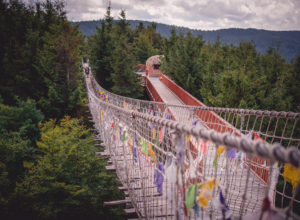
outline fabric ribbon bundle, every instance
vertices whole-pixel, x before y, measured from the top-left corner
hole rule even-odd
[[[154,174],[154,183],[157,187],[157,191],[161,196],[162,194],[162,188],[164,179],[164,175],[162,175],[166,172],[165,171],[163,164],[159,161],[157,161],[156,168]]]

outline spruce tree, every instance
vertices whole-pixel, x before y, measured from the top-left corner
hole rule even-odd
[[[199,58],[201,49],[203,45],[202,36],[194,37],[190,34],[192,33],[188,33],[186,37],[180,35],[179,37],[173,36],[167,44],[170,44],[171,50],[167,53],[166,57],[163,61],[162,68],[164,72],[172,77],[179,85],[184,87],[187,91],[193,93],[196,89],[195,85],[202,79],[199,73]]]
[[[138,98],[142,96],[142,89],[140,84],[140,80],[137,75],[133,71],[135,62],[132,47],[129,43],[129,38],[130,34],[129,25],[126,19],[125,11],[122,10],[120,14],[120,19],[116,25],[114,30],[114,34],[115,48],[113,53],[113,57],[111,65],[113,70],[112,75],[112,80],[113,84],[112,91],[117,94],[135,98]]]
[[[45,43],[43,48],[40,52],[38,61],[36,65],[37,70],[43,77],[43,82],[45,83],[47,90],[45,96],[40,97],[38,103],[47,117],[54,117],[61,118],[66,114],[70,114],[72,113],[82,97],[82,89],[79,85],[80,73],[81,75],[80,66],[80,47],[83,42],[83,38],[76,27],[72,27],[68,22],[63,22],[57,25],[52,25],[50,28],[55,34],[48,33],[45,37],[47,43]]]
[[[89,56],[92,68],[96,75],[96,78],[102,87],[109,90],[111,89],[112,85],[111,77],[112,69],[111,65],[112,53],[114,49],[114,44],[112,38],[113,18],[111,15],[111,8],[109,4],[106,13],[105,20],[101,22],[101,26],[97,28],[96,34],[89,39],[90,50],[89,51]]]
[[[159,53],[159,50],[153,48],[153,42],[151,34],[148,30],[149,29],[144,29],[144,30],[140,32],[138,36],[134,39],[133,47],[133,51],[135,56],[138,63],[142,63],[145,64],[146,60],[150,57]]]

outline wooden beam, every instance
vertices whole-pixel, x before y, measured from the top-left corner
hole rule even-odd
[[[129,189],[125,186],[121,186],[117,188],[120,190],[124,190],[125,191]],[[139,190],[143,188],[139,187],[134,187],[131,189],[135,190]],[[146,189],[155,188],[157,188],[157,186],[149,186],[151,187],[146,187]]]
[[[132,209],[124,209],[126,215],[133,214],[137,213],[136,212],[134,208],[130,208]]]
[[[142,195],[138,197],[140,199],[136,199],[136,202],[141,203],[145,201],[141,198],[152,197],[159,197],[162,195],[158,193],[154,193],[156,194],[151,194],[150,196],[150,194],[143,196]],[[130,200],[130,197],[125,197],[126,200]]]
[[[121,200],[106,202],[104,202],[104,206],[112,206],[116,205],[125,204],[130,202],[130,200],[128,200],[124,199],[126,200]]]
[[[121,186],[117,188],[120,190],[125,190],[129,189],[125,186]]]
[[[111,171],[115,171],[116,169],[117,168],[113,165],[109,165],[111,166],[106,166],[106,170]]]
[[[101,160],[107,160],[109,158],[105,157],[100,157],[102,158],[96,158],[96,161]]]
[[[104,151],[99,153],[101,154],[99,155],[104,156],[109,156],[111,155],[107,152]]]

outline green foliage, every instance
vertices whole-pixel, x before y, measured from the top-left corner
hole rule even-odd
[[[53,2],[49,0],[29,6],[19,1],[0,1],[0,73],[1,77],[0,86],[0,219],[98,219],[121,219],[121,208],[110,209],[103,207],[103,201],[120,198],[119,194],[114,183],[115,175],[105,173],[105,161],[95,161],[92,134],[81,123],[78,119],[63,118],[67,114],[78,117],[83,115],[85,98],[83,78],[80,67],[81,55],[84,51],[83,37],[76,27],[71,26],[66,19],[63,3],[59,1]],[[53,118],[62,119],[59,123],[54,120],[48,121],[39,128],[38,124],[45,119]]]
[[[200,53],[203,43],[201,36],[194,38],[189,32],[186,37],[182,35],[178,37],[172,36],[169,41],[166,42],[169,48],[165,56],[166,56],[162,63],[162,70],[171,77],[178,82],[180,86],[184,87],[189,93],[196,89],[195,85],[201,81],[201,76],[199,73],[199,67],[200,69],[199,61]]]
[[[114,93],[125,96],[129,97],[138,98],[142,96],[142,89],[139,84],[140,80],[137,75],[133,72],[133,68],[135,63],[135,60],[133,56],[133,50],[131,45],[129,42],[129,36],[131,35],[131,31],[125,17],[125,12],[121,11],[120,15],[120,19],[114,27],[113,38],[116,43],[115,48],[113,52],[113,58],[111,62],[112,70],[111,77],[113,84],[112,88],[111,88]]]
[[[37,109],[34,100],[29,100],[25,101],[17,100],[17,106],[8,106],[0,103],[0,170],[1,174],[0,181],[0,207],[1,207],[5,207],[8,203],[11,195],[15,189],[16,183],[22,181],[26,173],[22,163],[31,162],[35,160],[37,154],[35,145],[35,141],[39,138],[39,132],[38,123],[44,119],[44,117],[40,110]],[[0,213],[4,210],[0,209]]]
[[[181,86],[206,104],[210,106],[262,109],[282,111],[299,111],[299,94],[296,90],[299,86],[300,82],[297,71],[297,65],[299,65],[299,59],[295,62],[291,64],[287,64],[284,59],[280,56],[277,50],[270,48],[267,54],[261,55],[257,52],[255,46],[251,43],[241,42],[238,47],[231,45],[223,45],[217,40],[215,44],[204,44],[201,37],[193,37],[190,33],[186,36],[178,35],[173,31],[169,40],[165,40],[165,57],[163,60],[162,69]]]
[[[149,26],[146,28],[143,27],[142,23],[140,23],[135,32],[135,37],[133,43],[133,53],[136,57],[136,61],[139,63],[145,64],[147,59],[150,57],[161,53],[162,45],[162,38],[160,34],[156,33],[155,26]]]
[[[34,165],[28,166],[28,174],[23,182],[17,184],[17,186],[6,211],[8,217],[13,217],[40,219],[59,219],[68,218],[85,219],[83,218],[91,219],[102,218],[100,219],[121,218],[121,207],[114,214],[110,210],[102,208],[104,200],[119,199],[120,195],[114,186],[115,175],[106,173],[104,168],[105,162],[97,161],[93,149],[93,142],[92,133],[82,125],[78,119],[71,119],[65,116],[58,125],[55,120],[51,120],[45,123],[41,126],[41,139],[36,143],[41,153],[37,161]],[[22,203],[17,202],[22,200]],[[18,212],[12,212],[18,210]]]
[[[146,32],[148,31],[143,31],[138,34],[138,35],[134,40],[134,48],[133,52],[135,55],[137,59],[137,63],[146,63],[146,60],[150,57],[159,53],[157,49],[156,51],[153,47],[153,42],[152,42],[150,37],[152,37]]]
[[[0,38],[0,72],[1,76],[0,87],[0,94],[3,99],[3,104],[16,105],[15,95],[22,100],[30,98],[35,100],[47,118],[53,117],[58,118],[62,118],[66,113],[71,114],[78,105],[82,96],[78,95],[77,87],[79,86],[80,64],[80,48],[83,41],[83,37],[79,32],[77,28],[72,26],[66,20],[63,2],[57,1],[53,2],[48,0],[43,3],[36,3],[34,6],[30,7],[19,1],[10,1],[7,3],[1,2],[0,29],[1,33]],[[77,94],[77,98],[71,96]]]
[[[36,140],[39,138],[39,134],[38,123],[44,119],[44,117],[40,110],[37,109],[35,101],[29,99],[26,101],[17,100],[17,106],[11,106],[0,104],[0,132],[17,132],[22,138],[31,140],[32,144],[34,145]]]
[[[97,79],[104,88],[112,91],[118,94],[131,97],[138,98],[142,97],[143,95],[142,89],[140,85],[140,80],[137,75],[133,72],[136,61],[136,55],[139,60],[147,58],[148,54],[152,54],[154,50],[150,42],[148,46],[150,50],[145,52],[142,48],[144,45],[144,40],[150,35],[142,36],[143,30],[142,26],[141,29],[142,33],[134,33],[130,27],[126,19],[125,11],[120,11],[120,18],[117,22],[113,22],[111,15],[111,10],[109,6],[104,21],[101,22],[101,27],[97,28],[97,34],[89,38],[89,58],[92,67],[96,74]],[[134,38],[134,34],[138,35],[138,37]]]
[[[35,70],[34,65],[38,57],[38,52],[41,48],[44,42],[42,38],[47,32],[48,34],[50,24],[59,23],[59,21],[64,20],[65,16],[62,10],[63,5],[59,2],[51,3],[49,0],[42,4],[36,3],[35,7],[28,7],[23,3],[19,1],[9,1],[9,3],[3,3],[1,0],[1,10],[0,29],[1,33],[0,38],[0,72],[1,76],[0,87],[0,92],[5,104],[15,104],[14,96],[16,95],[23,99],[29,97],[37,101],[43,93],[45,89],[41,75]]]
[[[47,89],[44,96],[42,96],[38,103],[45,114],[49,117],[55,117],[60,118],[74,110],[80,102],[83,97],[83,92],[82,87],[79,86],[80,80],[80,55],[79,57],[80,46],[83,41],[83,39],[76,27],[72,27],[68,22],[62,22],[58,25],[54,24],[50,27],[52,34],[48,33],[44,36],[45,43],[42,49],[39,53],[39,57],[36,65],[35,66],[38,71],[42,76],[44,84]]]
[[[35,148],[31,145],[30,141],[25,139],[21,138],[18,132],[12,132],[2,131],[0,138],[0,166],[2,171],[3,177],[6,180],[2,183],[7,187],[2,188],[2,186],[0,191],[1,197],[2,200],[4,195],[4,197],[8,197],[13,190],[17,181],[18,183],[24,177],[25,171],[23,167],[23,161],[32,161],[36,154]]]
[[[131,54],[132,50],[130,46],[127,44],[125,39],[121,37],[119,44],[116,48],[114,52],[114,62],[112,76],[112,81],[114,84],[112,88],[112,91],[117,94],[129,97],[138,98],[142,97],[142,89],[140,85],[139,87],[140,80],[137,75],[133,72],[134,60],[132,55]]]
[[[286,82],[286,94],[292,97],[291,103],[293,111],[298,112],[300,112],[300,94],[299,90],[300,86],[300,54],[296,57],[295,61],[293,61],[291,66],[288,68],[290,68],[287,72],[285,76],[282,80]]]
[[[111,76],[112,68],[111,61],[113,58],[114,43],[111,35],[113,18],[111,16],[111,10],[109,6],[105,16],[105,21],[101,21],[101,27],[97,27],[97,33],[89,38],[88,44],[89,48],[89,57],[92,69],[95,73],[97,79],[105,89],[109,89],[112,87]]]

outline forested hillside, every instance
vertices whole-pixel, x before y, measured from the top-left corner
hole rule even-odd
[[[122,10],[119,15],[119,20],[115,21],[111,15],[111,8],[108,7],[105,17],[100,26],[98,27],[95,35],[90,36],[87,42],[88,46],[88,51],[87,51],[91,66],[94,71],[96,78],[104,88],[120,95],[136,98],[145,98],[144,91],[140,84],[140,80],[137,74],[133,72],[135,65],[141,63],[145,63],[148,57],[162,52],[163,44],[163,38],[160,34],[156,33],[156,27],[152,25],[145,28],[141,22],[135,30],[133,30],[126,19],[125,11]]]
[[[185,89],[207,105],[211,106],[245,108],[252,109],[262,109],[282,111],[300,111],[300,56],[297,57],[295,61],[290,64],[286,62],[274,48],[269,48],[268,52],[264,55],[260,55],[253,44],[249,43],[241,43],[237,46],[229,45],[221,45],[218,41],[214,44],[207,44],[203,41],[201,36],[193,37],[190,33],[185,36],[181,35],[177,35],[173,32],[172,36],[167,41],[167,48],[164,52],[165,57],[162,64],[162,70]]]
[[[37,3],[31,7],[25,5],[19,1],[1,1],[0,1],[0,151],[0,219],[122,219],[122,207],[114,209],[103,208],[103,201],[122,198],[115,183],[115,174],[105,172],[106,162],[96,160],[94,144],[93,136],[95,135],[90,129],[86,119],[86,96],[82,74],[81,65],[84,49],[84,38],[78,29],[67,21],[63,3],[57,2],[51,2]]]
[[[241,42],[253,42],[256,47],[257,51],[263,54],[267,52],[269,47],[279,48],[279,53],[288,61],[295,57],[299,53],[300,49],[300,31],[273,31],[254,29],[247,29],[233,28],[210,31],[191,29],[185,27],[181,27],[159,23],[155,23],[156,27],[156,31],[164,37],[168,38],[172,35],[170,33],[173,28],[176,32],[178,34],[182,33],[186,35],[189,32],[191,32],[193,36],[202,35],[204,41],[214,43],[218,38],[222,44],[232,44],[236,46]],[[96,33],[96,26],[100,26],[101,21],[83,21],[79,22],[73,22],[72,25],[78,25],[83,34],[88,37]],[[127,21],[134,30],[141,21],[145,27],[153,25],[152,23],[147,21],[129,20]]]

